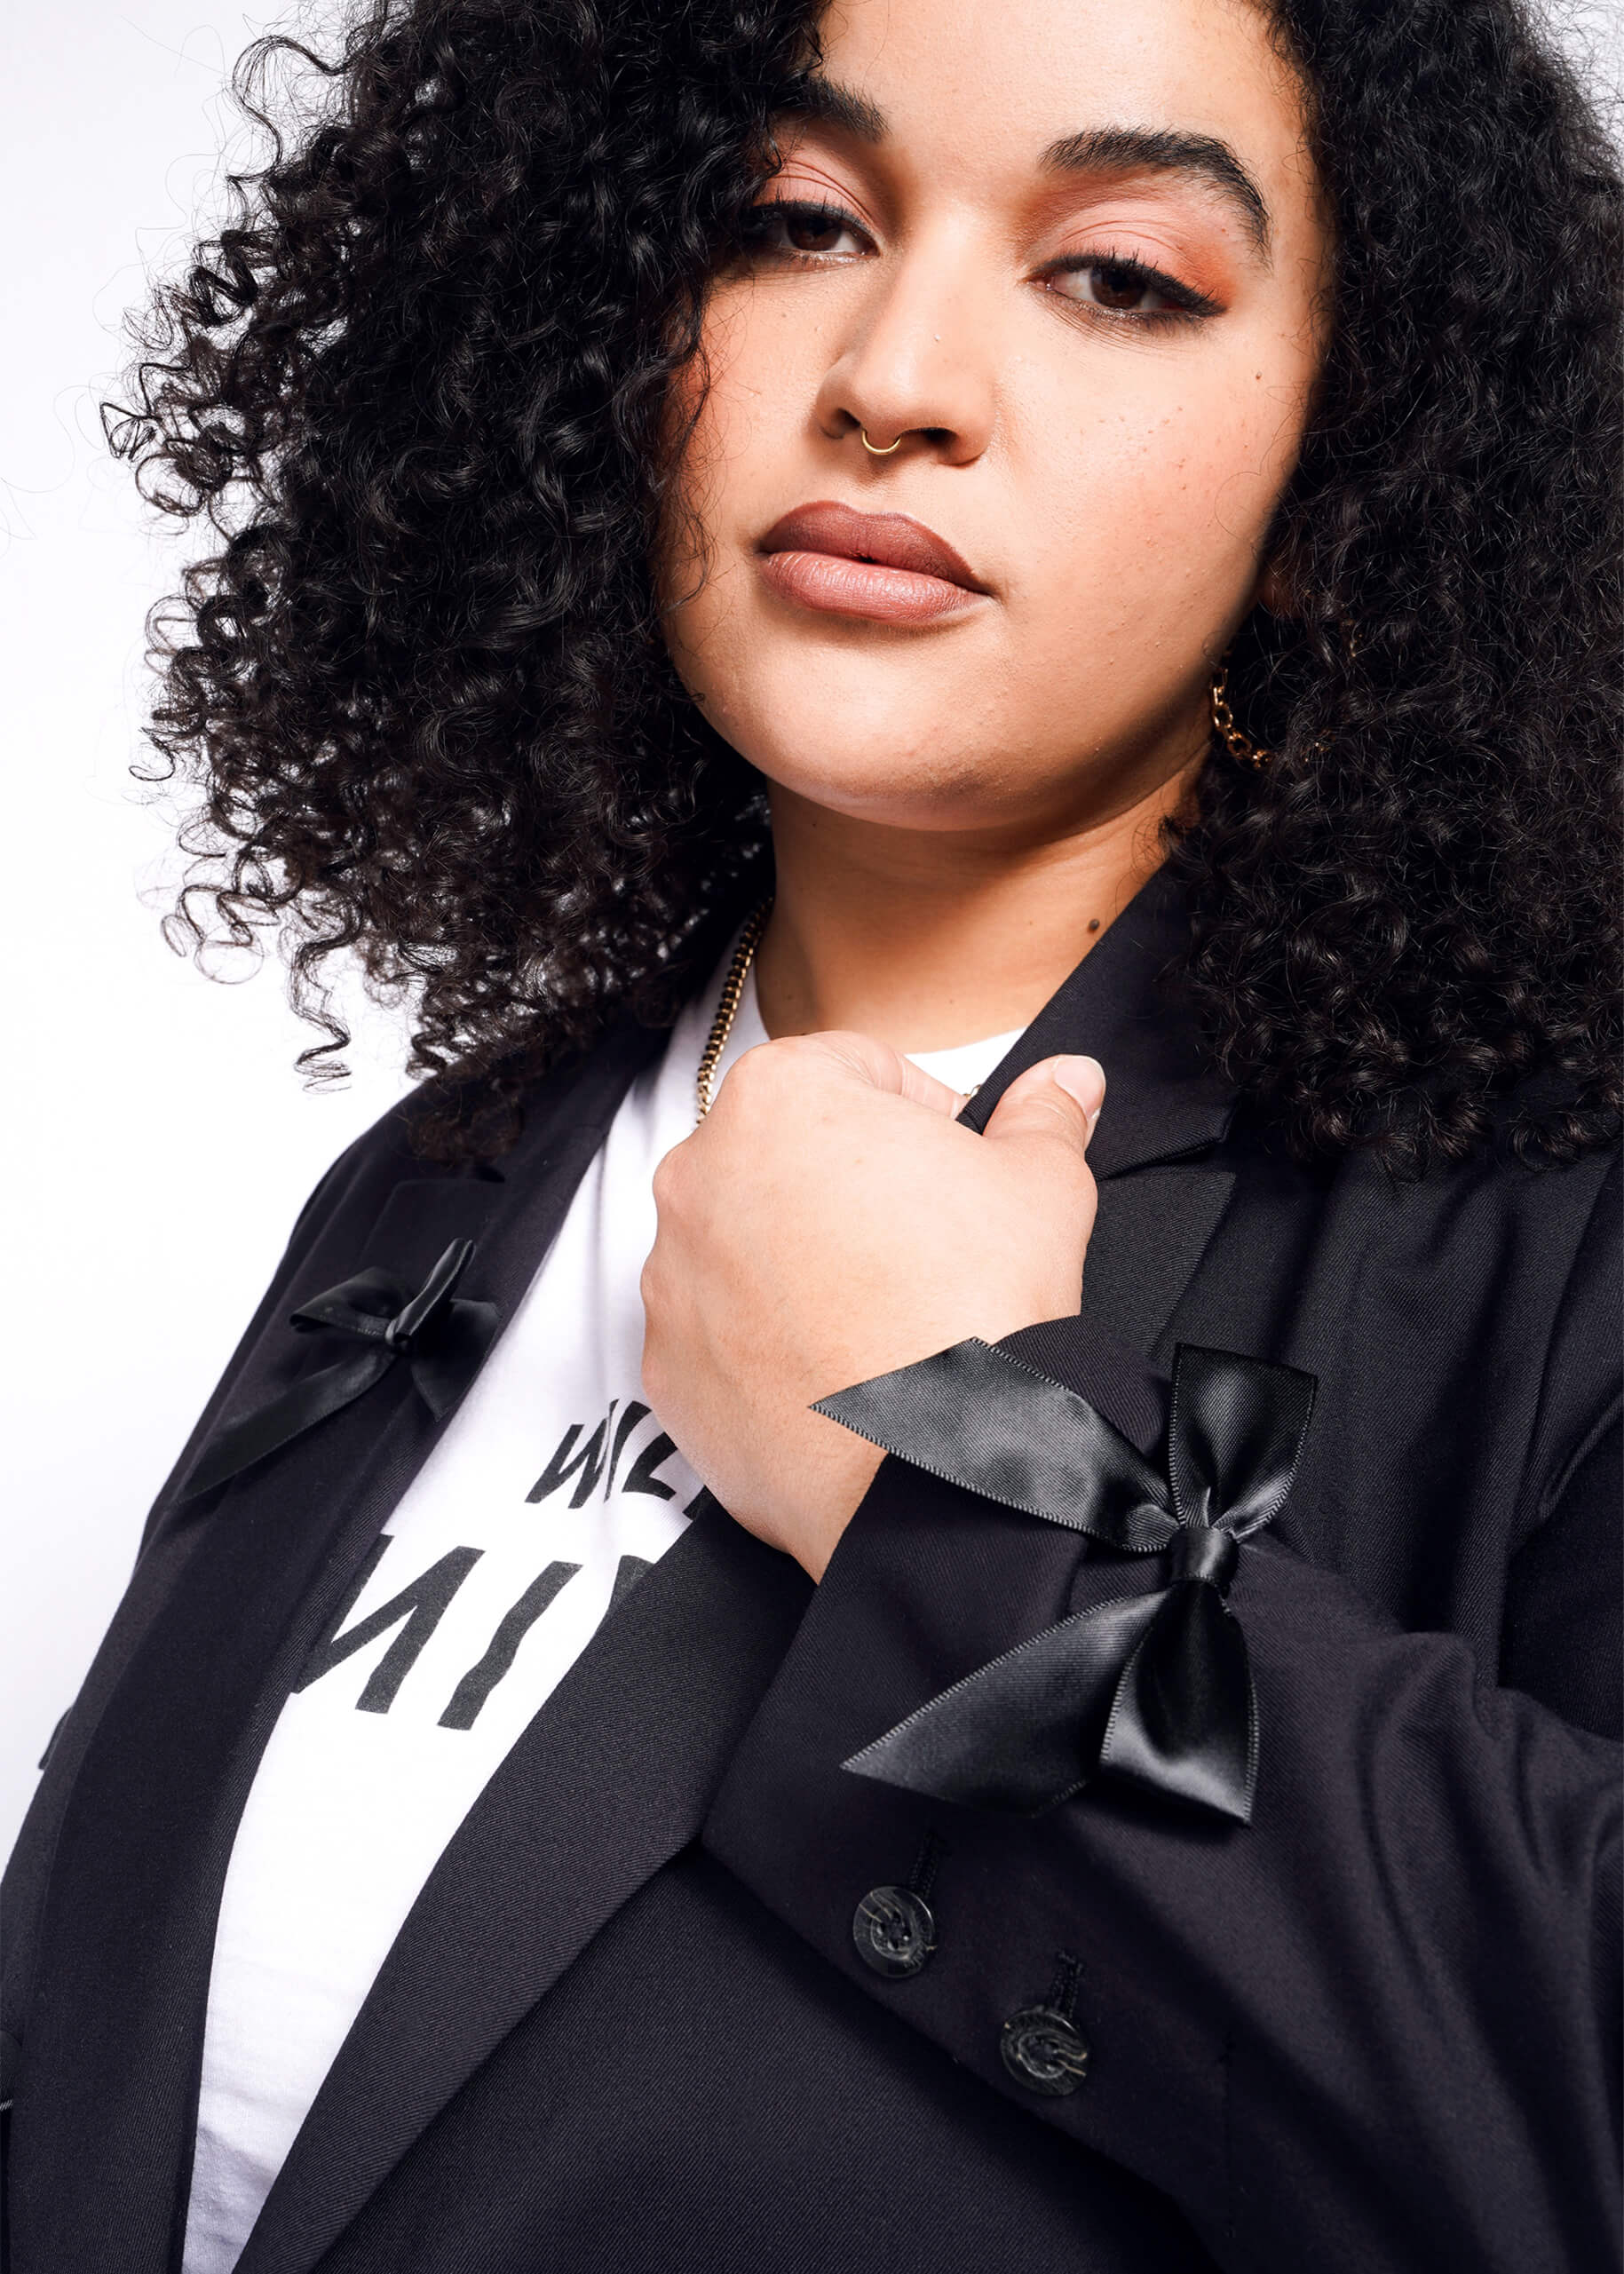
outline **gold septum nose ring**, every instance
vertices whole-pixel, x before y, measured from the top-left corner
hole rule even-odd
[[[860,426],[860,437],[866,451],[877,457],[887,457],[899,448],[904,437],[900,433],[891,445],[883,447],[876,446],[868,437],[865,427]]]

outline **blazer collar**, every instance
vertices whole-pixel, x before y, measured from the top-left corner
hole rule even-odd
[[[1005,1089],[1027,1067],[1056,1054],[1086,1053],[1100,1060],[1109,1077],[1107,1103],[1089,1150],[1090,1165],[1098,1179],[1196,1154],[1217,1144],[1226,1133],[1236,1103],[1236,1091],[1205,1064],[1188,1012],[1161,984],[1167,971],[1188,943],[1188,917],[1183,891],[1164,869],[1156,872],[1050,999],[984,1083],[962,1118],[982,1130]]]
[[[1004,1089],[1026,1068],[1053,1054],[1087,1052],[1107,1070],[1108,1097],[1088,1155],[1100,1190],[1077,1316],[1056,1331],[1108,1339],[1143,1357],[1167,1359],[1169,1322],[1229,1203],[1235,1178],[1218,1149],[1229,1130],[1236,1105],[1236,1091],[1207,1066],[1189,1016],[1162,979],[1188,942],[1188,915],[1183,892],[1164,869],[1155,874],[1051,999],[974,1097],[963,1118],[983,1129]]]

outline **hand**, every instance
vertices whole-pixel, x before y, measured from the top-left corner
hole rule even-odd
[[[819,1578],[883,1455],[811,1406],[813,1400],[976,1335],[994,1342],[1022,1326],[1076,1311],[1096,1201],[1085,1150],[1105,1090],[1104,1074],[1092,1058],[1055,1058],[1030,1069],[1009,1088],[981,1137],[952,1119],[964,1101],[887,1046],[854,1033],[826,1033],[759,1045],[733,1066],[706,1121],[663,1160],[654,1179],[659,1232],[643,1275],[646,1394],[679,1449],[735,1519]]]

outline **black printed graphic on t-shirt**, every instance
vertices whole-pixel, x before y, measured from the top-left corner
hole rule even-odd
[[[350,1628],[344,1625],[392,1541],[386,1532],[373,1543],[324,1632],[312,1648],[292,1687],[300,1693],[384,1635],[400,1628],[360,1692],[356,1710],[385,1715],[465,1580],[485,1550],[463,1545],[451,1549],[392,1597]],[[641,1423],[653,1418],[645,1401],[615,1399],[588,1435],[584,1422],[571,1423],[525,1500],[528,1507],[543,1502],[573,1483],[569,1509],[579,1509],[600,1486],[606,1501],[614,1489],[630,1441]],[[447,1730],[471,1730],[493,1691],[511,1669],[526,1636],[582,1567],[576,1562],[549,1561],[497,1622],[485,1651],[456,1684],[436,1724]],[[621,1494],[673,1501],[677,1488],[655,1472],[677,1451],[671,1438],[656,1425],[619,1481]],[[653,1565],[646,1558],[625,1553],[619,1558],[606,1618]]]
[[[540,1503],[558,1491],[573,1478],[577,1479],[568,1504],[574,1509],[583,1506],[601,1480],[606,1500],[614,1488],[626,1442],[641,1422],[650,1417],[650,1408],[639,1399],[628,1400],[617,1427],[614,1425],[618,1399],[613,1399],[606,1414],[576,1451],[585,1423],[572,1423],[526,1497],[527,1504]],[[638,1454],[620,1489],[626,1494],[641,1494],[665,1500],[675,1498],[675,1488],[654,1473],[677,1449],[668,1434],[657,1430]]]
[[[387,1714],[400,1688],[482,1550],[461,1546],[450,1550],[399,1593],[345,1634],[337,1631],[392,1541],[392,1535],[384,1533],[374,1545],[326,1634],[313,1646],[292,1687],[297,1694],[403,1620],[407,1622],[368,1681],[357,1702],[358,1710]]]
[[[368,1554],[324,1633],[316,1640],[292,1686],[300,1693],[401,1621],[406,1622],[361,1691],[356,1710],[385,1715],[463,1581],[484,1551],[466,1547],[454,1548],[383,1605],[345,1632],[339,1629],[392,1542],[392,1535],[382,1533]],[[498,1622],[487,1650],[457,1684],[437,1726],[469,1731],[494,1689],[511,1669],[525,1636],[581,1568],[576,1563],[551,1561]],[[650,1560],[628,1553],[620,1557],[605,1617],[609,1617],[652,1566]]]
[[[470,1729],[491,1691],[511,1668],[525,1635],[581,1566],[575,1564],[554,1561],[534,1581],[500,1622],[484,1655],[463,1677],[438,1723],[440,1728]]]

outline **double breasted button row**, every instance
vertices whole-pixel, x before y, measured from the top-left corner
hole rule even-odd
[[[1066,2012],[1054,2003],[1038,2003],[1022,2009],[1003,2023],[999,2048],[1006,2072],[1025,2089],[1049,2097],[1073,2093],[1089,2073],[1089,2044]],[[888,1884],[871,1889],[855,1908],[852,1929],[854,1945],[864,1964],[883,1978],[896,1981],[917,1976],[928,1963],[937,1946],[936,1923],[928,1904],[915,1889]]]

